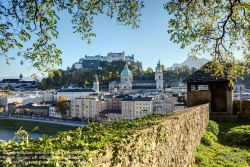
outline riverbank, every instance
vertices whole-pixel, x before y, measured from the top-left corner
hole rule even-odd
[[[28,131],[32,131],[35,127],[40,127],[35,131],[37,132],[49,134],[55,134],[61,131],[63,131],[76,130],[78,127],[63,125],[59,124],[55,124],[42,122],[37,122],[26,120],[17,120],[5,119],[1,119],[0,122],[0,127],[4,128],[8,128],[18,130],[21,126],[24,130]]]

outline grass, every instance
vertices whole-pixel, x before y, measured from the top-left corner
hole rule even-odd
[[[22,120],[15,120],[1,119],[0,122],[0,127],[11,128],[19,130],[21,126],[24,130],[29,131],[33,130],[34,128],[38,126],[39,127],[38,130],[35,131],[48,134],[55,134],[60,131],[64,131],[75,130],[77,129],[77,127],[69,126],[65,125],[53,124],[41,122],[26,121]]]
[[[229,142],[227,142],[225,138],[225,134],[232,128],[237,126],[246,125],[250,125],[250,120],[241,120],[237,122],[216,122],[219,126],[219,130],[220,132],[218,136],[219,143],[223,145],[232,146],[234,146]]]
[[[220,131],[218,135],[217,134],[218,140],[218,141],[209,146],[207,146],[201,143],[198,148],[197,150],[196,157],[196,162],[197,163],[192,166],[207,167],[246,167],[250,166],[250,148],[243,146],[239,147],[234,145],[226,140],[225,138],[225,134],[232,128],[237,126],[246,125],[250,125],[250,121],[242,120],[238,122],[217,122]]]

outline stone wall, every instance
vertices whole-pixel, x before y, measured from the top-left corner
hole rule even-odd
[[[209,91],[188,91],[187,94],[188,99],[187,106],[187,107],[191,107],[203,104],[210,103],[211,101],[211,92]]]
[[[246,119],[250,119],[250,101],[242,101],[242,113],[241,117]],[[240,114],[240,100],[234,100],[233,103],[233,114],[238,115]]]
[[[134,136],[129,136],[124,140],[122,145],[117,147],[111,147],[104,153],[98,153],[98,151],[92,153],[92,162],[93,166],[98,167],[108,167],[112,166],[123,167],[150,167],[154,166],[163,167],[188,167],[195,162],[195,155],[196,149],[199,144],[208,120],[209,118],[209,104],[205,104],[199,106],[188,108],[184,110],[177,112],[170,116],[159,124],[151,128],[140,131]]]

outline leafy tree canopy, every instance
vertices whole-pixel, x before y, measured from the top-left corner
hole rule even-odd
[[[41,0],[25,0],[21,1],[15,0],[0,1],[0,18],[2,21],[0,25],[0,54],[6,58],[7,64],[11,58],[7,56],[7,52],[13,48],[17,48],[24,49],[17,54],[26,60],[31,61],[32,65],[43,73],[48,72],[53,76],[55,69],[55,65],[62,65],[62,59],[60,58],[61,52],[51,40],[58,37],[57,22],[59,19],[58,12],[66,9],[72,16],[72,27],[75,33],[79,33],[82,39],[87,40],[90,44],[90,38],[97,35],[92,31],[93,28],[94,16],[105,13],[109,18],[115,16],[118,24],[130,25],[134,28],[138,27],[139,16],[141,16],[141,9],[145,6],[141,0],[90,0],[86,1],[72,0],[53,0],[49,1]],[[246,65],[250,63],[249,44],[250,30],[250,0],[171,0],[163,6],[173,18],[169,20],[169,28],[168,33],[171,34],[171,40],[175,43],[181,44],[181,48],[193,44],[190,55],[196,56],[201,53],[210,52],[213,62],[209,69],[215,71],[215,74],[225,75],[225,72],[229,74],[229,78],[232,82],[236,76],[240,76],[245,72],[250,72]],[[32,46],[27,48],[23,48],[23,43],[30,40],[34,36],[38,37],[36,41],[32,41]],[[242,56],[242,60],[236,59],[234,54],[238,54]]]
[[[59,34],[57,28],[57,21],[60,19],[58,15],[59,11],[66,10],[72,17],[72,27],[75,33],[79,33],[82,39],[86,40],[90,44],[90,38],[97,35],[93,32],[92,32],[94,17],[99,14],[105,14],[111,18],[115,15],[118,24],[130,25],[134,28],[138,27],[139,16],[141,15],[141,10],[144,6],[142,1],[138,0],[90,0],[86,1],[72,0],[52,0],[48,1],[42,0],[6,0],[0,2],[0,17],[1,21],[0,26],[0,55],[6,58],[7,65],[9,63],[9,59],[15,59],[7,54],[11,49],[18,48],[22,51],[17,53],[18,56],[22,56],[26,61],[30,61],[33,67],[38,69],[42,74],[47,73],[53,76],[55,69],[55,65],[61,65],[63,60],[59,57],[62,53],[52,41],[53,38],[57,38]],[[27,48],[23,48],[23,43],[28,41],[31,41],[32,45]],[[35,42],[30,39],[37,39]],[[33,74],[34,78],[35,74]]]
[[[208,52],[211,54],[213,63],[211,65],[208,70],[213,70],[215,73],[223,76],[227,73],[229,74],[229,78],[232,82],[237,76],[241,76],[245,72],[250,72],[246,65],[250,63],[250,55],[249,51],[250,47],[250,30],[249,32],[250,24],[250,0],[176,0],[171,0],[165,4],[164,7],[173,18],[168,22],[170,28],[168,32],[171,36],[171,40],[175,43],[181,44],[181,49],[193,43],[194,45],[189,54],[195,56],[202,53]],[[242,56],[241,60],[235,58],[235,54]]]
[[[56,107],[56,112],[59,113],[64,117],[67,113],[68,110],[70,109],[69,102],[68,102],[66,97],[64,96],[60,96],[58,100],[57,100],[55,105]]]

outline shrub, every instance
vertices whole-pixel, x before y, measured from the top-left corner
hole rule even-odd
[[[217,137],[218,136],[215,136],[212,132],[208,131],[205,131],[204,135],[201,140],[201,142],[205,145],[209,146],[218,140]]]
[[[219,127],[217,123],[211,120],[210,120],[207,125],[206,130],[213,133],[213,134],[217,136],[219,133]]]
[[[233,143],[233,144],[240,145],[249,146],[250,144],[250,125],[244,125],[242,126],[238,126],[230,129],[229,132],[227,132],[225,136],[227,140]]]

